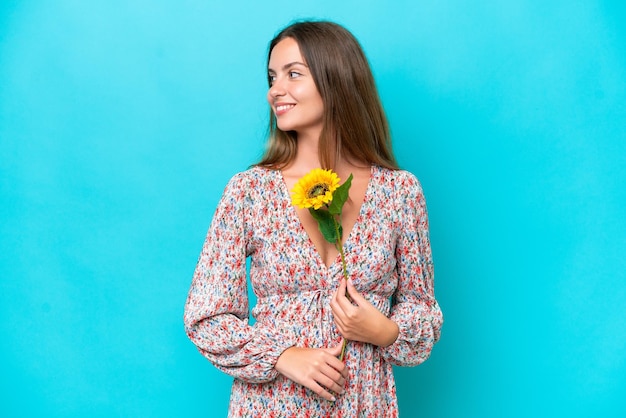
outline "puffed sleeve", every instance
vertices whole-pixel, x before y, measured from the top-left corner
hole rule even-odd
[[[250,185],[244,175],[238,174],[229,182],[219,203],[204,243],[195,271],[185,307],[184,320],[186,333],[201,353],[219,369],[236,378],[255,383],[266,382],[276,378],[278,374],[274,366],[281,353],[294,344],[291,338],[273,327],[271,323],[256,323],[252,326],[248,324],[249,310],[246,271],[246,258],[249,253],[251,234],[251,210]]]
[[[396,192],[397,212],[401,229],[397,239],[395,256],[398,279],[398,286],[393,296],[390,317],[399,327],[399,334],[397,340],[389,346],[381,349],[383,358],[395,365],[404,366],[414,366],[422,363],[430,356],[433,346],[439,339],[443,316],[434,294],[434,273],[429,234],[429,225],[425,200],[421,186],[416,177],[407,172],[400,172],[396,184]]]

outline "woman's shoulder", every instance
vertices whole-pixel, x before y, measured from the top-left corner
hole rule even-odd
[[[280,177],[278,171],[262,167],[254,166],[242,171],[238,172],[231,177],[226,186],[226,191],[238,191],[246,196],[251,197],[260,192],[273,190],[277,189],[280,184]]]
[[[374,166],[374,174],[380,184],[386,187],[390,187],[395,190],[401,190],[406,191],[410,189],[416,192],[422,192],[422,187],[416,175],[409,171],[401,169],[392,169],[379,166]]]
[[[248,184],[258,182],[262,182],[270,180],[274,180],[276,177],[276,170],[266,168],[257,166],[253,166],[245,170],[238,172],[233,175],[229,181],[229,183],[233,183],[237,184],[244,183]]]

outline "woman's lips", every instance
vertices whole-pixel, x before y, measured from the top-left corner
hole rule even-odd
[[[276,116],[279,116],[286,113],[294,107],[295,107],[295,104],[276,104],[275,107],[275,112]]]

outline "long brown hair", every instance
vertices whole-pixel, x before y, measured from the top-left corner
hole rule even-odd
[[[378,165],[392,169],[398,168],[392,149],[388,123],[375,84],[371,69],[360,45],[354,36],[347,30],[336,23],[325,21],[302,21],[290,25],[281,31],[269,44],[268,63],[273,49],[283,39],[292,38],[296,41],[307,65],[324,104],[324,123],[319,142],[319,154],[322,167],[331,169],[340,156],[359,162]],[[287,166],[295,158],[297,145],[297,134],[293,131],[281,131],[276,124],[276,117],[270,108],[269,137],[269,144],[264,156],[257,165],[277,169]]]

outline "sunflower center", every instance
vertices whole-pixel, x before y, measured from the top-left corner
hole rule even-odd
[[[307,195],[308,198],[313,198],[324,194],[329,191],[329,185],[328,185],[324,183],[318,183],[313,185],[313,186],[309,188]]]

